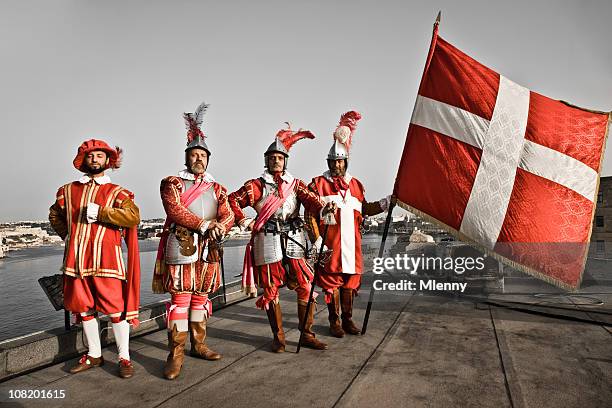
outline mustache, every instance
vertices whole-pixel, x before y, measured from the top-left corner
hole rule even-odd
[[[203,161],[198,160],[194,162],[189,166],[190,170],[194,173],[198,173],[199,174],[204,172],[206,168],[203,162]]]

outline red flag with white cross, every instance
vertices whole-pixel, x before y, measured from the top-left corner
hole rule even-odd
[[[474,244],[507,264],[562,288],[573,290],[579,288],[587,256],[604,148],[611,119],[610,113],[587,110],[539,94],[523,87],[483,65],[439,37],[436,23],[430,49],[411,120],[394,188],[400,206],[437,223],[460,239]]]

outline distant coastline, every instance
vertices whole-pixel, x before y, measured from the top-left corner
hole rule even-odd
[[[0,260],[13,251],[19,251],[31,248],[63,246],[63,242],[53,229],[48,221],[44,220],[32,221],[0,222]],[[147,248],[157,247],[165,222],[163,218],[143,219],[138,227],[138,237],[141,243],[142,251],[153,250]],[[423,230],[423,225],[427,226],[424,231],[431,229],[438,230],[433,226],[405,214],[394,218],[393,219],[389,234],[409,234],[416,225]],[[373,217],[367,217],[364,221],[364,234],[382,234],[386,213]],[[242,232],[235,226],[231,232],[232,236],[225,241],[225,246],[235,246],[245,244],[251,236],[248,232]],[[142,244],[144,241],[152,244]]]

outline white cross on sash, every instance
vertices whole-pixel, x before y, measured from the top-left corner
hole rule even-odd
[[[355,274],[355,232],[354,209],[361,213],[362,207],[362,203],[356,198],[352,196],[349,189],[347,189],[344,198],[339,194],[321,197],[325,203],[331,202],[335,202],[340,212],[341,259],[342,265],[342,273]]]

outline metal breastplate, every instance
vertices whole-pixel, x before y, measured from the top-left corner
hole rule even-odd
[[[292,191],[283,204],[268,221],[263,230],[255,235],[253,244],[254,248],[254,262],[256,266],[268,264],[283,260],[283,251],[286,257],[297,259],[304,258],[306,254],[307,237],[305,232],[301,223],[298,225],[291,222],[299,217],[299,205],[296,194]],[[265,183],[263,189],[261,198],[254,206],[255,210],[259,213],[268,196],[277,192],[276,185]]]
[[[188,206],[189,211],[198,216],[206,220],[216,220],[218,204],[213,186],[210,189],[203,193]],[[180,247],[172,228],[166,243],[165,254],[165,263],[173,265],[181,265],[194,263],[198,260],[199,250],[190,256],[186,256],[180,253]],[[194,232],[194,245],[198,248],[199,234]],[[193,181],[184,180],[186,190],[193,185]]]
[[[291,231],[278,233],[266,232],[260,232],[255,235],[253,244],[254,262],[256,266],[259,266],[283,260],[283,251],[286,257],[296,259],[305,258],[308,247],[306,234],[304,228],[299,229]]]
[[[218,204],[216,195],[213,187],[211,186],[207,191],[202,194],[197,198],[187,207],[191,212],[200,217],[206,220],[212,220],[216,219],[217,215]],[[194,181],[184,180],[185,186],[185,190],[189,189],[193,185]]]
[[[293,218],[299,216],[299,205],[295,191],[291,191],[291,192],[282,205],[276,211],[272,217],[284,221],[290,218]],[[259,213],[269,195],[277,193],[277,189],[275,184],[264,183],[261,197],[254,206],[255,210]]]

